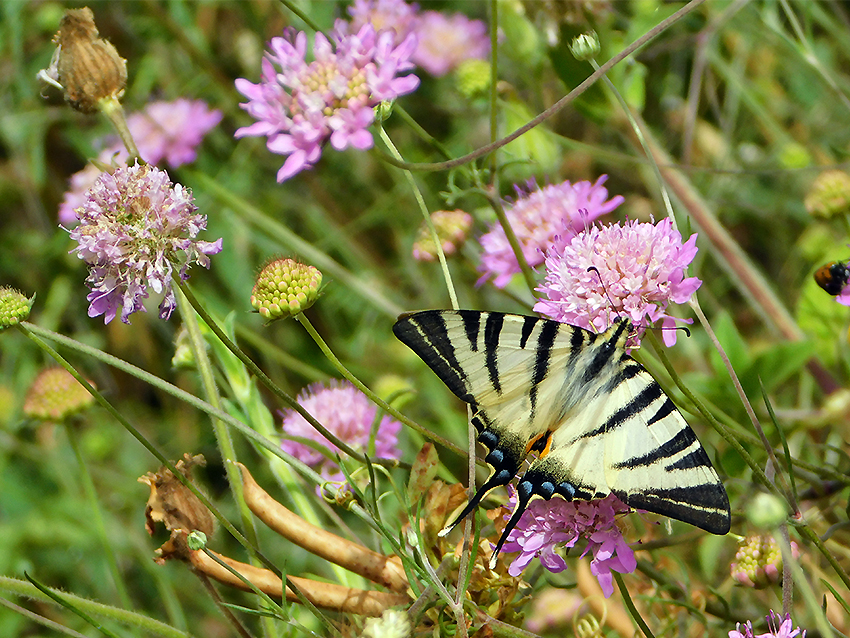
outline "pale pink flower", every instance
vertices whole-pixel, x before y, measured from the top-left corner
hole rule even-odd
[[[375,431],[372,442],[372,429],[378,408],[361,392],[347,381],[332,380],[327,386],[319,383],[310,385],[299,394],[297,400],[300,405],[328,430],[356,450],[364,452],[373,458],[399,458],[400,452],[397,446],[401,424],[387,415],[383,416]],[[343,481],[344,477],[338,465],[315,448],[296,440],[284,438],[281,443],[283,450],[314,468],[328,480]],[[340,453],[339,449],[320,434],[295,410],[290,409],[283,412],[283,432],[288,437],[296,437],[314,442],[326,448],[332,453]]]
[[[613,592],[613,577],[611,572],[630,573],[636,569],[636,561],[633,551],[624,540],[616,521],[617,516],[630,511],[629,507],[612,494],[604,498],[591,501],[567,501],[557,496],[548,500],[539,499],[531,501],[515,527],[509,534],[502,548],[505,553],[521,552],[509,567],[509,574],[516,577],[525,569],[534,558],[538,558],[543,566],[552,573],[566,570],[566,560],[556,551],[559,547],[572,548],[582,538],[587,544],[580,557],[592,552],[591,571],[597,578],[605,596],[609,597]],[[508,507],[512,509],[516,503],[516,495],[512,489]]]
[[[603,175],[594,184],[584,181],[573,184],[567,181],[537,189],[533,182],[528,184],[528,191],[515,186],[518,197],[515,202],[505,209],[506,216],[519,242],[523,255],[532,268],[544,262],[545,254],[557,236],[567,239],[588,226],[594,219],[613,210],[623,202],[624,198],[618,195],[608,200],[608,191],[602,185],[608,177]],[[479,284],[493,276],[495,286],[502,288],[509,283],[513,275],[520,272],[519,264],[501,225],[497,223],[479,240],[483,249],[479,271],[483,273]]]
[[[736,623],[736,629],[728,632],[728,638],[796,638],[799,634],[800,638],[805,638],[807,632],[798,627],[794,629],[790,614],[786,614],[784,618],[770,609],[769,615],[765,618],[770,631],[766,633],[755,635],[752,627],[752,623],[748,620],[743,626],[743,631],[741,623]]]
[[[413,32],[417,24],[419,7],[414,3],[408,3],[403,0],[356,0],[347,10],[352,19],[348,28],[352,32],[356,32],[366,24],[371,24],[377,32],[384,30],[392,30],[395,34],[395,44],[400,44],[409,34]]]
[[[127,124],[142,157],[148,164],[158,164],[163,160],[172,168],[192,162],[197,158],[197,148],[207,133],[221,121],[222,113],[218,110],[211,110],[204,101],[181,98],[171,102],[161,101],[149,103],[142,112],[133,113],[127,117]]]
[[[236,88],[250,100],[240,105],[258,122],[236,130],[236,137],[267,136],[267,149],[275,153],[288,156],[277,175],[278,183],[288,179],[302,170],[311,168],[319,159],[326,141],[337,151],[350,147],[365,151],[374,144],[368,128],[374,120],[373,107],[386,100],[391,100],[415,90],[420,81],[414,74],[397,77],[413,68],[410,58],[416,45],[415,36],[410,35],[396,46],[392,30],[377,33],[369,23],[350,35],[345,32],[345,23],[339,22],[330,40],[320,33],[315,34],[313,50],[314,62],[306,62],[307,38],[305,33],[288,29],[283,37],[273,38],[262,65],[262,79],[258,85],[241,78],[236,80]]]
[[[69,188],[59,206],[58,219],[61,225],[66,227],[77,224],[79,220],[76,213],[76,209],[85,203],[88,191],[93,187],[97,179],[102,173],[101,169],[93,163],[88,163],[83,169],[73,174],[69,181]],[[128,154],[124,146],[117,142],[99,153],[97,159],[102,164],[110,165],[114,163],[122,165],[127,161]]]
[[[148,297],[148,288],[165,297],[159,307],[160,317],[168,320],[176,305],[172,284],[172,275],[175,269],[182,280],[188,279],[188,270],[193,262],[209,268],[209,255],[221,252],[222,240],[208,242],[196,240],[198,233],[206,228],[206,217],[197,213],[191,191],[169,180],[167,173],[148,165],[136,165],[102,173],[88,192],[84,203],[75,210],[81,223],[68,233],[79,245],[71,251],[91,267],[86,282],[92,291],[88,296],[90,317],[102,315],[108,324],[122,307],[121,320],[127,324],[132,313],[145,310],[142,300]]]
[[[490,41],[486,24],[479,20],[470,19],[463,14],[457,13],[448,16],[438,11],[425,11],[420,15],[415,27],[418,44],[412,60],[433,76],[440,77],[455,69],[461,63],[470,59],[486,59],[490,52]]]
[[[635,347],[647,324],[662,320],[664,343],[669,346],[676,343],[675,321],[685,321],[669,316],[665,311],[670,302],[681,304],[687,302],[702,283],[697,277],[684,277],[685,269],[697,253],[695,233],[683,244],[680,234],[672,228],[672,221],[668,218],[656,224],[633,221],[620,225],[596,226],[567,239],[559,237],[545,254],[546,280],[537,290],[548,297],[538,301],[533,310],[556,320],[601,333],[619,316],[628,317],[638,329],[628,342]]]
[[[445,256],[452,254],[465,242],[473,221],[471,215],[459,209],[452,211],[442,210],[433,212],[430,216]],[[420,261],[435,261],[437,257],[437,250],[428,225],[423,222],[418,229],[417,238],[413,245],[412,253],[414,258]]]

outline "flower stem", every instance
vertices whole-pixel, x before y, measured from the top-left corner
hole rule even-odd
[[[94,526],[99,537],[110,569],[112,578],[121,602],[124,608],[131,609],[133,606],[123,581],[114,550],[107,534],[95,486],[81,450],[74,425],[71,421],[65,418],[64,423],[66,434],[78,464],[82,479],[84,491],[90,503]]]
[[[624,603],[630,614],[646,637],[647,638],[654,638],[653,634],[635,606],[621,575],[617,572],[612,572],[614,579],[617,583],[619,589]]]
[[[300,313],[295,317],[313,339],[323,353],[342,376],[354,385],[372,401],[387,413],[421,434],[428,439],[445,447],[462,457],[467,457],[467,452],[448,440],[428,430],[402,414],[374,393],[345,367],[334,354],[303,313]],[[376,460],[370,459],[375,464]]]

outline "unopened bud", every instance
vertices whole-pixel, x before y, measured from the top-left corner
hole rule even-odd
[[[27,298],[20,292],[10,287],[0,287],[0,331],[18,324],[28,318],[35,297]]]
[[[435,211],[430,216],[445,255],[453,254],[459,246],[463,244],[472,225],[472,216],[460,209],[452,211]],[[417,238],[413,246],[413,258],[422,261],[434,261],[437,257],[437,251],[429,226],[423,222],[418,229]]]
[[[23,408],[23,412],[28,418],[58,422],[85,409],[93,404],[94,398],[65,368],[55,367],[43,370],[32,383],[27,393]]]
[[[730,569],[733,579],[742,585],[758,589],[764,588],[779,581],[782,575],[783,561],[781,551],[778,543],[772,536],[764,535],[755,535],[747,538],[738,550],[735,557],[735,561],[731,564]],[[795,559],[799,557],[799,551],[796,543],[792,541],[791,546],[792,555]]]
[[[455,71],[455,76],[456,86],[459,92],[465,97],[469,99],[483,95],[490,89],[491,75],[490,63],[485,60],[472,58],[461,62]]]
[[[755,526],[762,529],[775,529],[785,521],[787,513],[787,508],[785,503],[778,497],[772,494],[764,493],[760,493],[750,502],[746,509],[746,515],[748,520]]]
[[[572,54],[577,60],[582,61],[595,58],[600,52],[601,49],[599,40],[595,30],[588,33],[582,34],[574,38],[569,47]]]
[[[67,100],[73,108],[88,113],[96,111],[101,101],[109,98],[117,100],[123,95],[127,79],[126,60],[120,57],[112,44],[100,38],[91,9],[85,8],[67,10],[61,22],[59,31],[54,39],[58,46],[49,68],[40,72],[38,77],[62,88]]]
[[[322,280],[322,273],[313,266],[302,264],[291,259],[278,259],[265,266],[258,276],[251,297],[251,305],[265,318],[271,320],[295,315],[309,308],[316,301]]]

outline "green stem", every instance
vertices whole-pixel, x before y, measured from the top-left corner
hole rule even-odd
[[[827,548],[824,543],[816,533],[806,523],[797,523],[795,526],[801,535],[814,544],[820,552],[826,559],[847,588],[850,592],[850,577],[837,560]]]
[[[612,572],[614,579],[617,583],[619,589],[624,603],[630,614],[646,637],[647,638],[654,638],[653,634],[635,606],[620,574],[616,572]]]
[[[525,282],[529,289],[532,297],[536,296],[536,288],[537,284],[534,274],[525,257],[519,241],[508,219],[501,201],[495,193],[488,196],[488,200],[495,213],[500,224],[507,238],[513,252],[517,260]]]
[[[468,453],[450,441],[426,429],[402,414],[374,393],[345,367],[334,354],[303,313],[299,313],[296,318],[304,327],[327,358],[343,377],[352,383],[372,401],[387,413],[421,434],[425,437],[449,449],[462,457],[466,457]],[[370,462],[377,462],[371,459]]]
[[[137,627],[151,634],[165,638],[191,638],[190,634],[176,629],[166,624],[138,613],[112,607],[52,588],[47,588],[73,604],[79,609],[94,616],[111,620],[122,624],[126,626]],[[0,575],[0,591],[26,597],[43,602],[55,602],[29,582]]]
[[[123,581],[116,556],[107,534],[101,509],[94,483],[82,453],[73,423],[66,419],[64,423],[66,434],[80,469],[84,490],[91,507],[94,525],[104,551],[105,556],[108,563],[112,578],[123,607],[130,610],[133,606]]]
[[[457,310],[459,307],[456,293],[446,259],[442,244],[420,190],[411,172],[403,169],[403,172],[421,212],[425,223],[429,230],[434,244],[447,288],[452,307]],[[381,139],[392,154],[400,160],[401,155],[382,126],[378,128]]]

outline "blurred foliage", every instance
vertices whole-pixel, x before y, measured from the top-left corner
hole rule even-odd
[[[804,463],[797,478],[803,515],[846,571],[850,568],[848,515],[850,432],[848,311],[816,286],[811,275],[823,263],[850,258],[846,224],[810,217],[802,204],[810,183],[825,167],[845,167],[850,149],[850,12],[841,2],[751,3],[708,1],[613,70],[609,77],[799,324],[804,339],[793,341],[773,328],[716,245],[702,238],[692,273],[704,280],[699,299],[774,447],[782,445],[760,394],[763,382],[794,458]],[[123,103],[132,112],[154,99],[201,98],[225,117],[205,139],[196,162],[168,172],[172,180],[191,187],[208,222],[207,239],[225,238],[209,272],[196,268],[190,284],[214,317],[230,320],[234,336],[265,372],[293,397],[308,384],[337,374],[296,320],[265,324],[249,305],[254,276],[271,257],[300,257],[298,238],[340,267],[337,275],[323,267],[325,287],[308,317],[339,358],[367,386],[410,390],[397,397],[411,419],[465,448],[467,410],[390,332],[397,312],[450,305],[438,264],[413,261],[410,250],[422,217],[402,171],[383,163],[376,152],[326,150],[317,166],[280,185],[274,180],[282,158],[267,151],[264,138],[233,139],[234,130],[251,122],[232,83],[240,76],[256,82],[264,46],[287,26],[305,29],[303,22],[277,2],[90,2],[100,31],[128,61],[129,79]],[[84,269],[56,215],[70,177],[98,153],[93,142],[111,132],[105,119],[76,113],[34,79],[53,54],[51,39],[68,2],[3,2],[0,13],[0,283],[37,296],[30,321],[126,360],[194,394],[203,395],[196,371],[172,366],[180,318],[160,322],[154,307],[132,316],[132,325],[88,319]],[[18,332],[0,334],[0,574],[22,579],[25,571],[44,584],[112,605],[123,606],[96,531],[82,476],[63,427],[24,420],[21,410],[28,385],[52,361]],[[150,560],[165,536],[149,537],[143,527],[147,489],[135,480],[160,464],[105,411],[96,407],[74,425],[133,610],[207,638],[234,634],[192,573],[175,562],[159,567]],[[569,39],[592,28],[600,35],[603,62],[680,8],[676,2],[499,1],[498,135],[512,132],[590,76],[593,67],[570,57]],[[626,196],[615,218],[664,217],[657,181],[615,100],[600,81],[575,102],[497,154],[500,196],[514,197],[513,183],[594,180],[605,172],[609,192]],[[735,535],[714,538],[674,521],[670,538],[653,517],[631,516],[629,540],[645,538],[651,551],[638,553],[656,569],[624,577],[656,635],[725,636],[735,623],[781,609],[779,587],[758,592],[734,586],[727,567],[736,550]],[[198,482],[230,521],[240,521],[208,416],[135,378],[90,358],[61,350],[168,459],[204,453],[208,466],[197,471]],[[454,158],[490,141],[488,98],[462,96],[450,76],[433,78],[422,72],[422,85],[397,103]],[[718,353],[699,326],[667,354],[690,389],[736,434],[763,468],[767,459]],[[294,478],[243,437],[234,436],[237,455],[276,498],[296,511],[307,498],[321,524],[382,552],[391,549],[360,518],[315,498],[315,486]],[[646,364],[683,407],[727,486],[736,515],[760,488],[738,453],[684,401],[650,351]],[[211,350],[226,410],[263,432],[282,408],[227,353],[217,346]],[[473,239],[449,265],[463,307],[528,313],[532,300],[519,277],[504,291],[476,283],[479,248]],[[450,172],[414,173],[429,209],[463,208],[475,216],[475,238],[494,217],[475,190],[467,167]],[[338,583],[340,573],[257,524],[258,545],[271,561],[292,575],[315,575]],[[828,620],[845,633],[850,623],[821,580],[848,594],[821,554],[792,529],[818,602],[826,595]],[[395,114],[385,128],[408,162],[445,159]],[[555,575],[530,568],[525,616],[541,617],[530,601],[555,586],[570,595],[586,594],[574,572]],[[404,522],[405,469],[395,469],[380,483],[384,521]],[[345,2],[303,0],[295,4],[324,30],[345,14]],[[101,634],[67,611],[17,598],[19,603],[87,636]],[[29,618],[0,610],[0,636],[49,635]],[[328,631],[306,610],[293,607],[293,626],[276,625],[281,636]],[[465,460],[439,447],[438,479],[466,481]],[[489,2],[428,2],[426,8],[461,12],[486,20]],[[221,529],[210,542],[216,551],[245,560],[243,549]],[[404,430],[402,462],[412,464],[425,439],[413,430]],[[815,632],[814,612],[801,596],[794,608],[795,623]],[[545,635],[563,635],[573,621],[570,617],[536,629]],[[222,596],[235,605],[257,606],[252,596],[227,590]],[[357,635],[359,620],[341,620],[343,635]],[[677,200],[680,222],[701,230]],[[746,537],[749,525],[736,516],[732,532]],[[252,614],[239,616],[257,634],[262,623]],[[473,165],[490,178],[491,157]],[[365,580],[351,575],[344,584],[364,588]],[[478,583],[498,591],[480,572]]]

